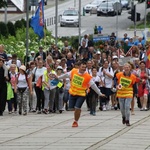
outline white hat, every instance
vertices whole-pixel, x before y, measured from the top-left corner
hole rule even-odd
[[[13,56],[10,54],[6,54],[8,55],[6,56],[11,58]]]
[[[56,70],[60,69],[62,70],[64,69],[60,66],[58,66]]]
[[[19,69],[22,69],[20,70],[26,71],[26,67],[27,66],[21,65]]]
[[[31,50],[31,54],[34,54],[36,52],[32,51]]]
[[[97,51],[96,54],[101,54],[101,52],[99,51]]]
[[[115,59],[118,59],[118,56],[115,55],[111,58]]]
[[[128,42],[130,40],[126,39],[125,42]]]
[[[122,55],[120,55],[120,58],[124,58],[124,56]]]

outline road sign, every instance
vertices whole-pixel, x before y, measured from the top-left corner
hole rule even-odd
[[[38,0],[30,0],[29,2],[29,6],[38,6]]]
[[[117,11],[122,9],[122,7],[121,3],[117,2],[115,3],[114,4],[114,9],[117,10]]]
[[[109,41],[110,39],[111,38],[107,35],[102,35],[98,36],[93,36],[93,42],[104,41]]]

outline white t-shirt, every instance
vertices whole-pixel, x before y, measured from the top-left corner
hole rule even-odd
[[[25,74],[19,74],[18,78],[18,82],[17,87],[19,88],[23,88],[28,87],[28,85]]]
[[[18,68],[19,67],[21,66],[21,61],[20,60],[16,60],[16,64]],[[12,60],[10,60],[7,62],[7,66],[8,64],[9,66],[12,64]]]
[[[33,70],[32,73],[35,74],[35,84],[40,76],[42,76],[44,74],[44,71],[46,70],[46,67],[38,68],[36,69],[36,67]],[[36,70],[35,69],[36,69]]]
[[[103,74],[103,70],[104,69],[106,72],[107,73],[111,75],[112,76],[114,76],[114,73],[112,68],[110,67],[109,66],[106,70],[105,68],[101,69],[103,68],[101,67],[100,66],[98,74],[100,78],[104,83],[106,88],[111,88],[112,86],[112,78],[109,77],[105,74]]]
[[[96,77],[92,77],[93,81],[96,82],[100,82],[100,77],[97,75]]]

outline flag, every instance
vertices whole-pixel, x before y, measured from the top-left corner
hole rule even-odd
[[[147,57],[146,64],[146,66],[149,70],[150,66],[150,45],[146,53]]]
[[[32,17],[31,20],[30,24],[33,29],[36,35],[37,34],[38,35],[40,39],[44,37],[44,0],[41,0],[39,4],[38,9],[36,11],[35,16]]]
[[[126,56],[131,56],[132,58],[132,50],[133,46],[132,46],[125,55]]]

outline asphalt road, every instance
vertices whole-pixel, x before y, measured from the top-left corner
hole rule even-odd
[[[94,30],[94,26],[97,25],[97,26],[101,26],[103,29],[102,33],[105,34],[109,34],[112,32],[116,32],[117,34],[117,28],[116,30],[117,24],[117,18],[115,15],[114,17],[108,16],[103,16],[97,17],[97,15],[95,14],[89,15],[91,14],[86,14],[86,15],[81,17],[81,34],[84,35],[85,33],[89,34],[93,34]],[[123,36],[124,33],[127,32],[132,36],[134,36],[134,31],[130,31],[126,30],[134,23],[132,21],[128,19],[128,16],[130,16],[128,13],[129,10],[123,10],[121,16],[118,16],[118,36]],[[58,36],[72,36],[79,35],[78,28],[76,27],[60,27],[59,23],[58,25]],[[145,9],[145,4],[143,3],[139,4],[137,4],[137,12],[141,13],[141,19],[145,18],[144,17]],[[47,26],[48,30],[52,31],[53,35],[55,34],[55,25],[50,25],[52,26]],[[141,30],[140,32],[139,30],[138,35],[141,36],[142,34]],[[137,23],[139,23],[138,21]]]

